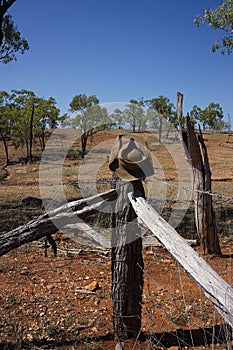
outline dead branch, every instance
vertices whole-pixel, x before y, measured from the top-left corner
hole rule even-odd
[[[0,256],[27,243],[37,240],[45,236],[51,235],[68,225],[77,223],[79,219],[86,218],[92,215],[98,211],[109,205],[112,200],[116,199],[117,194],[116,190],[110,190],[103,193],[88,198],[70,202],[56,209],[42,215],[37,218],[32,220],[25,225],[20,226],[13,230],[0,236]],[[97,238],[96,234],[95,238]],[[92,238],[93,240],[93,233]]]

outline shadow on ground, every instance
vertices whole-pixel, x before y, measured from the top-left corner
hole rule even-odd
[[[233,334],[232,329],[229,325],[224,324],[218,325],[208,328],[201,328],[193,330],[186,330],[178,329],[174,332],[169,332],[155,333],[151,335],[143,334],[140,340],[142,347],[144,342],[148,341],[152,345],[156,345],[165,348],[176,346],[180,348],[187,347],[193,348],[199,346],[206,346],[216,344],[225,344],[231,342],[233,339]],[[53,349],[61,347],[66,347],[78,345],[91,344],[101,342],[102,344],[106,341],[114,341],[114,334],[109,334],[105,336],[93,337],[85,337],[74,340],[64,340],[60,341],[52,340],[51,341],[45,340],[35,340],[32,342],[22,342],[20,348],[27,349],[38,348],[49,349]],[[0,344],[0,350],[12,350],[18,348],[16,343],[5,342]]]

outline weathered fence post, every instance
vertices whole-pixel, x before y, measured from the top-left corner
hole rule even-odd
[[[185,130],[183,125],[182,114],[183,95],[179,91],[177,94],[177,115],[179,123],[180,140],[184,143],[184,151],[191,171],[194,195],[194,202],[195,220],[198,239],[205,253],[221,255],[221,250],[217,233],[217,229],[213,207],[212,198],[210,194],[207,193],[211,191],[211,174],[207,150],[201,131],[200,129],[198,137],[197,137],[189,116],[189,114],[186,119],[187,123],[187,129]]]
[[[128,194],[132,191],[139,190],[143,197],[145,197],[143,186],[140,180],[129,182],[119,181],[118,196],[116,204],[114,216],[114,224],[112,238],[112,287],[113,309],[113,319],[114,333],[117,339],[122,340],[138,336],[141,330],[141,314],[142,302],[143,280],[143,268],[142,245],[142,240],[140,236],[140,229],[135,212],[128,198]]]
[[[139,337],[141,330],[141,314],[142,302],[143,280],[143,270],[142,241],[137,217],[128,197],[129,192],[139,192],[144,199],[145,193],[141,180],[153,174],[153,168],[150,153],[144,144],[141,144],[142,140],[138,142],[133,138],[119,136],[114,143],[109,159],[109,167],[113,172],[117,179],[117,185],[118,197],[113,215],[112,250],[112,287],[113,309],[113,321],[114,333],[118,342],[117,347],[121,349],[121,341],[134,337]]]
[[[221,250],[218,237],[217,227],[215,213],[214,213],[212,197],[209,193],[205,193],[203,198],[204,202],[204,233],[205,231],[204,238],[204,248],[208,253],[221,254]],[[202,134],[201,130],[199,130],[198,138],[202,148],[203,161],[204,181],[204,188],[205,192],[212,192],[212,186],[211,173],[209,164],[209,160],[207,150]]]
[[[194,203],[195,209],[195,218],[198,236],[202,247],[205,253],[212,254],[221,254],[221,252],[217,232],[217,228],[213,209],[212,198],[208,193],[211,189],[211,175],[206,147],[201,133],[200,132],[197,139],[194,128],[188,115],[187,120],[187,130],[188,148],[190,155],[193,174]],[[201,153],[200,143],[203,151]]]

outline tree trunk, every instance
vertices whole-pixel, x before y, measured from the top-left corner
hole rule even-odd
[[[163,125],[162,120],[162,116],[160,116],[159,119],[159,141],[158,139],[159,143],[161,143],[162,135],[162,123]]]
[[[5,151],[6,159],[6,166],[9,165],[10,162],[8,148],[7,141],[4,135],[1,130],[0,128],[0,134],[3,141]]]
[[[26,149],[26,163],[29,159],[29,144],[27,138],[25,139]]]
[[[202,135],[199,135],[199,142],[194,131],[194,128],[190,121],[190,117],[187,117],[188,150],[189,150],[191,161],[193,176],[194,203],[195,209],[195,219],[198,237],[201,245],[205,253],[212,254],[221,254],[221,252],[218,238],[214,213],[211,195],[204,193],[211,190],[211,175],[206,147],[203,140]],[[202,153],[200,147],[200,143],[202,147]]]
[[[142,302],[143,280],[143,268],[142,245],[142,240],[140,236],[140,230],[135,212],[128,198],[129,192],[139,190],[143,197],[145,197],[143,186],[141,181],[138,180],[127,183],[119,181],[119,191],[114,214],[113,215],[112,252],[112,287],[113,309],[113,324],[115,336],[118,340],[122,340],[135,337],[141,333],[141,314]]]
[[[41,134],[41,143],[40,141],[41,145],[41,150],[44,151],[45,147],[45,127],[42,127]]]
[[[3,23],[3,13],[0,13],[0,48],[2,45],[4,36],[3,33],[2,29]]]
[[[34,110],[34,102],[32,105],[32,110],[30,120],[30,133],[29,148],[29,161],[32,162],[33,162],[32,150],[33,136],[33,126]]]
[[[87,132],[84,132],[81,136],[82,152],[82,158],[84,159],[86,151],[86,147],[87,139],[88,137]]]

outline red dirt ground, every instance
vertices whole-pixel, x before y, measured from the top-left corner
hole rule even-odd
[[[48,257],[44,256],[44,242],[34,242],[13,251],[0,258],[0,349],[114,349],[116,342],[113,335],[112,318],[111,282],[111,252],[79,245],[57,233],[55,237],[59,249],[58,256],[54,257],[52,249],[48,248]],[[214,307],[195,283],[163,247],[156,246],[143,248],[144,266],[144,280],[142,314],[142,338],[124,341],[124,350],[155,349],[169,348],[174,349],[189,347],[200,349],[230,349],[233,344],[231,340],[231,333]],[[233,150],[229,148],[219,147],[220,142],[226,144],[226,134],[212,135],[206,134],[207,144],[213,176],[214,189],[232,197],[232,183],[228,180],[233,177],[233,169],[232,164]],[[38,186],[37,172],[38,164],[30,165],[31,172],[25,171],[25,165],[17,163],[8,167],[9,177],[0,185],[2,211],[8,197],[13,202],[12,195],[18,202],[31,191],[37,193],[36,186]],[[203,258],[233,287],[232,272],[232,259],[233,253],[232,234],[219,236],[223,257],[207,256]],[[110,133],[94,135],[93,145],[106,138],[113,138]],[[17,219],[13,210],[8,220],[15,224]],[[11,156],[16,160],[17,153],[11,148]],[[22,184],[28,186],[26,192],[21,188]],[[218,180],[222,177],[228,178],[227,182]],[[202,255],[201,249],[194,247],[197,252]],[[20,189],[15,193],[14,185]]]

